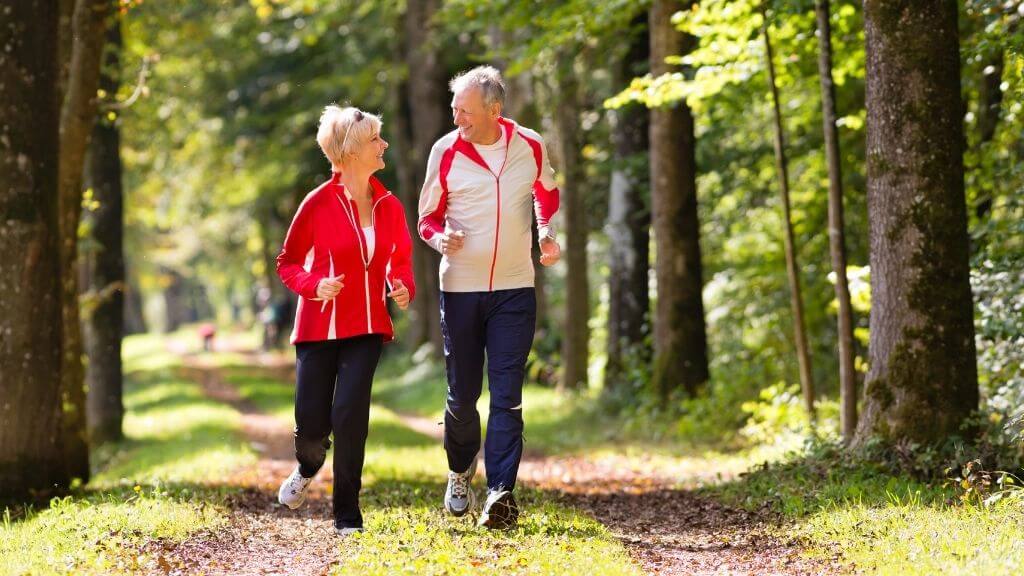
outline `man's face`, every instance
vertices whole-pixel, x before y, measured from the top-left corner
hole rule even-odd
[[[498,118],[500,114],[500,108],[498,104],[494,104],[490,107],[486,106],[480,89],[472,86],[454,94],[451,104],[454,124],[458,127],[462,138],[474,144],[491,144],[487,139],[493,140],[493,134],[498,131]]]

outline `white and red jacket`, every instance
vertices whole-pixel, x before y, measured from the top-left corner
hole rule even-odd
[[[504,162],[496,172],[490,168],[473,144],[463,139],[456,129],[435,142],[429,158],[426,177],[419,201],[418,234],[428,245],[441,252],[441,234],[458,230],[466,234],[463,248],[453,255],[443,255],[440,266],[440,286],[442,291],[455,292],[490,291],[534,286],[534,269],[531,257],[531,213],[535,213],[541,236],[547,235],[550,222],[559,205],[559,194],[543,140],[539,134],[504,118],[499,118],[505,149]]]
[[[291,342],[339,339],[373,333],[385,335],[385,341],[393,340],[394,330],[386,305],[388,284],[399,278],[410,291],[410,301],[416,292],[411,262],[411,241],[402,204],[374,177],[369,178],[372,195],[371,219],[374,230],[374,249],[369,260],[367,240],[362,230],[356,203],[349,197],[340,181],[341,173],[334,173],[331,179],[308,194],[299,207],[286,236],[283,247],[277,258],[277,272],[284,284],[299,295],[299,299]],[[316,288],[321,279],[344,274],[343,287],[337,297],[328,301],[317,300]]]

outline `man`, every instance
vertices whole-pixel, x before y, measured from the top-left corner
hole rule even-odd
[[[481,442],[480,417],[475,407],[481,393],[484,358],[486,353],[490,399],[487,435],[484,447],[488,492],[480,519],[481,526],[500,529],[515,527],[519,510],[513,495],[523,444],[522,393],[525,365],[534,335],[536,312],[533,264],[531,258],[531,213],[536,213],[542,265],[551,266],[561,257],[550,223],[560,201],[543,140],[537,133],[501,116],[506,87],[497,69],[482,65],[451,80],[453,121],[457,129],[438,140],[432,148],[419,204],[419,235],[440,254],[441,318],[448,385],[444,441],[450,471],[443,505],[452,515],[463,516],[476,505],[471,486]]]

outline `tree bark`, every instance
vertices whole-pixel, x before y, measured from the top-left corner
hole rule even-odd
[[[71,58],[66,90],[60,116],[60,220],[61,242],[60,250],[63,288],[62,310],[64,341],[61,377],[65,427],[64,442],[67,464],[72,475],[87,481],[89,474],[83,356],[84,350],[80,324],[78,279],[77,275],[78,229],[81,211],[84,159],[97,111],[97,93],[106,19],[110,6],[109,0],[77,0],[73,14]]]
[[[840,152],[836,121],[837,117],[832,69],[832,56],[829,0],[817,0],[815,5],[819,37],[819,75],[821,91],[824,136],[829,178],[829,193],[828,208],[830,251],[833,270],[836,276],[835,291],[838,307],[838,347],[840,371],[840,425],[843,441],[850,444],[856,431],[857,411],[857,378],[854,361],[853,315],[847,275],[847,262]]]
[[[696,395],[709,379],[706,331],[702,298],[703,286],[697,199],[694,118],[685,100],[669,104],[650,111],[650,155],[652,219],[656,245],[657,304],[654,325],[654,367],[652,382],[661,395],[666,396],[679,387],[691,396]],[[651,41],[651,71],[653,76],[680,71],[677,66],[667,64],[664,58],[684,54],[684,38],[670,21],[675,10],[691,8],[697,2],[689,1],[681,5],[673,0],[654,0],[650,9]]]
[[[772,48],[769,35],[767,14],[765,12],[762,32],[766,50],[766,59],[773,105],[775,134],[774,145],[783,211],[784,243],[787,271],[790,287],[791,307],[794,320],[794,333],[801,386],[806,409],[813,423],[815,418],[814,397],[814,389],[810,354],[807,340],[801,291],[791,214],[788,175],[788,166],[785,151],[784,132],[774,69]]]
[[[963,162],[963,136],[957,3],[913,0],[897,3],[869,0],[865,2],[868,197],[872,303],[870,321],[870,367],[865,386],[865,406],[854,443],[861,445],[873,436],[888,444],[904,441],[927,443],[941,441],[959,433],[966,417],[978,406],[979,400],[969,268]]]
[[[562,378],[558,386],[565,389],[585,389],[588,385],[589,291],[586,250],[588,231],[583,198],[585,188],[582,158],[582,134],[579,126],[580,104],[579,86],[573,66],[576,51],[565,51],[560,55],[557,72],[558,102],[554,117],[557,132],[563,182],[560,189],[564,225],[566,273],[566,306],[562,344]]]
[[[33,491],[67,487],[71,479],[62,448],[61,371],[61,269],[59,255],[58,202],[59,99],[58,76],[58,13],[56,0],[28,0],[8,4],[0,16],[0,74],[0,254],[0,333],[0,498],[23,498]]]
[[[409,0],[407,4],[404,24],[407,46],[406,61],[408,68],[408,105],[413,146],[408,160],[415,168],[415,186],[409,190],[413,196],[406,201],[407,215],[415,239],[418,217],[418,192],[422,186],[430,151],[434,143],[447,131],[449,112],[446,71],[440,57],[440,48],[436,43],[435,27],[432,21],[440,6],[439,0]],[[435,350],[443,350],[443,344],[440,323],[439,292],[439,277],[440,255],[418,241],[414,254],[414,271],[417,275],[417,296],[416,311],[423,320],[419,324],[425,332],[417,334],[414,340],[417,345],[430,342]]]
[[[89,437],[93,444],[121,440],[123,415],[121,344],[123,339],[125,274],[123,252],[123,194],[119,128],[114,120],[99,116],[94,126],[86,173],[98,207],[90,214],[93,241],[83,264],[89,271],[87,289],[89,313],[83,315],[83,333],[88,364],[86,372]],[[121,23],[117,18],[107,32],[107,45],[100,80],[100,88],[109,95],[116,95],[120,84],[120,53],[122,46]]]
[[[648,276],[650,212],[646,198],[649,189],[648,168],[644,161],[649,151],[649,120],[647,110],[640,105],[631,105],[611,112],[614,161],[610,187],[607,230],[610,248],[608,339],[605,378],[608,390],[624,384],[627,356],[631,354],[643,354],[638,360],[646,362],[649,356],[643,348],[649,320]],[[649,65],[649,40],[646,13],[635,22],[644,28],[631,41],[629,50],[613,69],[615,89],[625,87],[634,77],[643,75]]]

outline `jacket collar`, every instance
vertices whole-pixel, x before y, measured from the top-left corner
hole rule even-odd
[[[456,140],[453,146],[456,151],[465,155],[474,162],[488,170],[490,169],[474,145],[462,137],[458,131],[456,135]],[[515,122],[500,116],[497,121],[502,128],[502,137],[505,139],[506,153],[511,140],[517,131]]]
[[[369,179],[371,194],[371,202],[375,203],[381,198],[390,193],[380,180],[375,176],[371,175]],[[341,171],[332,171],[330,183],[344,189],[344,185],[341,181]]]

